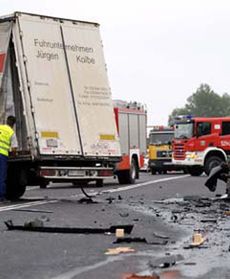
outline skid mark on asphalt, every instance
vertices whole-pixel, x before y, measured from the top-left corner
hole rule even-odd
[[[183,176],[178,176],[170,177],[154,180],[149,181],[142,183],[135,184],[133,185],[129,185],[121,187],[114,189],[107,190],[100,192],[103,193],[112,193],[117,192],[130,190],[141,187],[162,182],[174,180],[181,179],[189,176],[191,175],[181,175]]]

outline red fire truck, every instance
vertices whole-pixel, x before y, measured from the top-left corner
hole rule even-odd
[[[222,162],[226,162],[230,153],[230,117],[215,117],[211,118],[203,117],[193,117],[188,116],[184,117],[181,117],[175,121],[175,130],[173,144],[173,163],[186,166],[189,173],[194,176],[199,176],[204,172],[208,175],[213,167],[217,166]]]
[[[122,161],[117,164],[115,172],[118,178],[119,184],[131,184],[135,183],[135,179],[139,178],[139,170],[143,167],[144,163],[144,158],[146,154],[147,136],[147,130],[146,132],[147,124],[147,114],[146,110],[144,106],[136,102],[128,102],[120,100],[114,100],[114,109],[115,115],[120,141],[122,157]]]

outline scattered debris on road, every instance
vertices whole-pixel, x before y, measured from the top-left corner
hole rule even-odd
[[[107,255],[117,255],[123,253],[130,253],[135,252],[135,249],[128,247],[118,247],[114,248],[110,248],[104,253]]]
[[[155,259],[156,260],[150,261],[149,262],[149,267],[153,269],[158,268],[167,268],[176,265],[177,262],[184,260],[184,257],[182,255],[178,254],[176,255],[171,255]]]
[[[113,242],[114,244],[123,243],[130,243],[135,242],[148,243],[146,239],[145,238],[135,237],[131,238],[131,237],[126,238],[128,237],[123,237],[125,238],[118,238]]]
[[[28,222],[26,226],[14,225],[12,221],[13,220],[9,220],[4,222],[8,229],[9,230],[15,230],[26,231],[37,232],[58,233],[66,233],[87,234],[100,234],[111,233],[115,233],[118,228],[123,229],[125,233],[130,234],[133,228],[133,225],[125,225],[111,226],[108,228],[91,228],[61,227],[45,227],[43,223],[38,224],[33,221],[33,224],[32,222]]]
[[[143,275],[131,274],[127,274],[123,276],[122,279],[160,279],[160,276],[156,274],[154,275]]]

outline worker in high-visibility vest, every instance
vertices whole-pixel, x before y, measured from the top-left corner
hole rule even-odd
[[[0,125],[0,201],[4,201],[6,198],[6,187],[7,169],[9,152],[11,147],[11,143],[14,132],[13,128],[17,119],[13,116],[8,116],[6,124],[2,125]]]

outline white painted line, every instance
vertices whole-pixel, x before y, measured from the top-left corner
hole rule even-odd
[[[29,202],[25,204],[21,204],[9,205],[1,207],[0,208],[0,212],[8,211],[10,210],[24,208],[32,206],[43,205],[43,204],[54,203],[58,201],[56,200],[49,201],[51,200],[47,201],[43,201]]]
[[[35,189],[40,189],[40,186],[30,186],[26,188],[26,191],[37,190]]]
[[[180,176],[176,176],[167,178],[165,178],[154,180],[148,181],[143,183],[135,184],[122,187],[121,187],[114,189],[102,191],[101,193],[112,193],[117,192],[130,190],[141,187],[146,186],[150,184],[153,184],[161,182],[169,181],[173,180],[180,179],[190,176],[191,175],[184,175]]]
[[[172,180],[181,179],[189,176],[191,175],[181,175],[183,176],[178,176],[170,177],[154,180],[149,181],[137,184],[125,186],[114,189],[107,190],[99,192],[92,193],[92,192],[89,194],[96,194],[94,195],[108,193],[113,193],[117,192],[126,191],[149,185]],[[10,205],[0,207],[0,212],[8,211],[14,209],[26,208],[27,207],[41,205],[50,203],[54,203],[58,202],[58,198],[51,200],[38,201],[25,203],[26,204],[17,204],[13,205],[9,204]],[[79,194],[78,195],[74,195],[74,197],[79,196],[83,196]]]
[[[64,273],[52,278],[53,279],[72,279],[76,277],[77,275],[81,275],[81,274],[107,265],[108,264],[112,263],[116,261],[121,261],[123,260],[125,255],[117,255],[116,257],[112,256],[113,257],[108,257],[106,260],[96,263],[93,265],[81,267],[71,269],[69,272]]]

